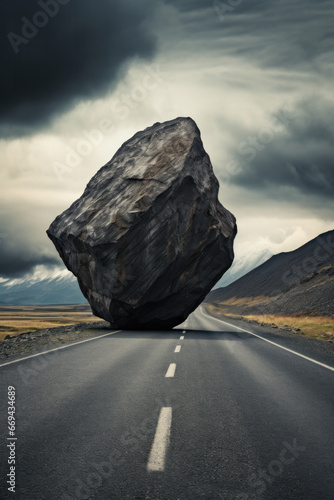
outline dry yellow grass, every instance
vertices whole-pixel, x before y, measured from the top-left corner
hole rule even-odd
[[[237,319],[244,319],[250,321],[255,321],[260,324],[265,325],[291,329],[294,333],[316,339],[321,340],[334,341],[334,317],[321,316],[285,315],[237,315],[229,313],[227,309],[217,305],[218,304],[206,304],[207,309],[214,313]]]
[[[267,303],[271,301],[274,297],[264,296],[257,296],[253,297],[243,297],[241,298],[233,297],[225,301],[218,302],[222,305],[225,306],[231,306],[229,305],[238,306],[244,306],[242,305],[250,306]]]
[[[247,315],[243,318],[270,326],[271,325],[275,325],[278,327],[288,327],[300,334],[309,337],[322,340],[334,340],[334,317],[314,316],[299,316],[289,315],[285,316],[271,315]]]
[[[10,306],[8,307],[0,307],[0,342],[8,335],[17,335],[23,333],[42,329],[51,328],[84,322],[94,322],[100,319],[96,317],[86,308],[77,308],[73,306]]]

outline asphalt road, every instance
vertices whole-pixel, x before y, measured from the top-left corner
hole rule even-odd
[[[1,499],[47,500],[92,499],[184,500],[211,499],[330,499],[334,499],[334,383],[334,357],[319,354],[309,341],[303,345],[303,338],[293,345],[288,339],[253,327],[244,327],[262,338],[242,330],[244,325],[234,321],[232,325],[211,317],[200,307],[182,326],[169,332],[145,332],[123,331],[0,367],[1,387],[0,404],[1,426]],[[15,387],[16,440],[8,439],[7,416],[7,386]],[[9,471],[8,456],[15,456],[15,493],[8,492],[6,482]]]

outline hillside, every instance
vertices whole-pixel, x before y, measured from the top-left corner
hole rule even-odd
[[[294,251],[279,254],[272,257],[264,263],[251,271],[244,276],[228,286],[211,291],[206,298],[205,302],[218,304],[223,307],[224,312],[243,315],[248,314],[277,314],[281,315],[298,314],[304,314],[320,316],[334,316],[334,230],[322,234]]]
[[[217,283],[214,287],[214,289],[221,287],[225,287],[243,276],[269,259],[274,253],[269,249],[262,249],[249,250],[249,246],[241,251],[235,251],[235,257],[233,263],[231,267],[223,276]]]

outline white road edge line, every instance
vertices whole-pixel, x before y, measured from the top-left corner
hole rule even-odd
[[[171,363],[169,366],[165,376],[165,378],[170,378],[174,377],[176,368],[176,364],[175,363]]]
[[[329,366],[314,359],[299,353],[295,351],[288,348],[282,346],[265,338],[261,337],[261,336],[243,328],[234,325],[213,316],[208,315],[203,311],[202,310],[202,314],[210,318],[215,319],[232,327],[240,330],[250,334],[263,340],[273,345],[307,360],[334,372],[334,367]]]
[[[170,435],[172,418],[172,407],[162,407],[160,413],[155,435],[149,457],[147,465],[147,471],[151,472],[154,471],[164,471],[166,454],[170,439]]]
[[[184,340],[184,336],[180,336],[180,340]]]
[[[177,345],[175,348],[174,352],[176,353],[180,352],[181,348],[181,345]]]
[[[26,357],[11,361],[8,362],[0,365],[0,368],[4,366],[5,366],[23,361],[29,359],[39,356],[43,355],[59,350],[64,349],[83,343],[95,340],[104,337],[117,333],[121,332],[123,330],[118,330],[120,331],[113,331],[113,332],[88,339],[80,341],[53,349],[34,354]]]

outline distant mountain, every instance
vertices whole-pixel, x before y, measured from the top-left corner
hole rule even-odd
[[[282,253],[273,256],[268,260],[228,286],[211,291],[205,301],[210,303],[214,302],[218,303],[223,307],[225,312],[229,312],[237,314],[297,314],[334,315],[334,230],[322,234],[294,251]]]
[[[40,266],[34,273],[19,279],[6,279],[0,278],[0,305],[36,305],[59,304],[78,304],[87,302],[80,290],[77,280],[72,273],[63,268],[57,268],[50,271]],[[216,286],[224,286],[236,280],[252,269],[260,264],[271,256],[272,252],[268,250],[260,250],[252,253],[240,254],[229,270],[217,284]]]
[[[206,302],[218,301],[231,311],[240,314],[279,313],[283,311],[287,314],[310,311],[316,314],[334,315],[334,230],[320,235],[295,251],[282,253],[273,256],[270,250],[260,250],[246,254],[240,253],[234,264],[216,286],[227,285],[209,292]],[[56,268],[51,271],[40,266],[33,274],[19,279],[0,279],[0,305],[78,304],[87,302],[81,292],[76,279],[70,272],[63,268]]]
[[[5,305],[34,305],[57,304],[78,304],[87,302],[81,292],[76,279],[70,272],[65,269],[57,269],[52,271],[38,270],[30,276],[20,279],[9,279],[7,280],[1,279],[0,284],[0,304]]]
[[[224,287],[239,279],[239,278],[243,276],[256,267],[260,265],[267,260],[273,255],[272,251],[268,249],[261,249],[251,252],[247,249],[248,250],[236,255],[235,259],[231,267],[217,283],[214,288],[215,289],[219,287]]]

